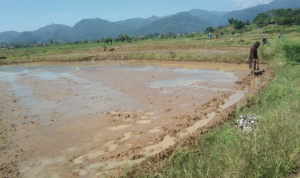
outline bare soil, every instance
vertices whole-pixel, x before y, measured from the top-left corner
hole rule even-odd
[[[35,63],[12,66],[2,66],[0,78],[1,97],[0,106],[0,149],[1,158],[0,177],[101,177],[105,175],[115,176],[123,170],[125,166],[144,161],[145,157],[152,156],[158,160],[168,157],[180,142],[188,142],[196,136],[215,126],[224,122],[230,116],[234,117],[238,102],[245,102],[245,94],[255,93],[265,85],[273,74],[272,69],[265,65],[260,66],[264,73],[255,77],[250,76],[246,65],[182,62],[158,62],[152,63],[132,61],[103,61],[101,62],[73,63]]]

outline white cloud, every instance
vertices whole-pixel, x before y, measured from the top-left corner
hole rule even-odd
[[[226,0],[228,1],[236,3],[236,6],[244,8],[252,7],[260,4],[266,4],[271,2],[272,1],[274,0]]]

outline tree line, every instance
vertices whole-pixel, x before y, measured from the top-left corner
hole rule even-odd
[[[279,25],[300,25],[300,9],[293,9],[287,8],[289,9],[276,9],[270,10],[264,13],[260,13],[254,18],[253,22],[259,25],[259,26],[263,26],[268,23],[266,22],[272,21],[276,22]]]

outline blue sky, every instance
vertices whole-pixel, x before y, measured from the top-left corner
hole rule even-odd
[[[0,32],[13,30],[19,32],[36,30],[39,28],[53,23],[58,24],[63,24],[72,26],[83,18],[101,18],[113,22],[137,17],[146,18],[153,15],[160,16],[171,15],[180,12],[187,11],[193,9],[200,9],[212,11],[229,11],[242,9],[260,4],[268,3],[273,0],[0,0]]]

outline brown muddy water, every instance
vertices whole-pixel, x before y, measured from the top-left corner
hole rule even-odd
[[[176,140],[181,137],[187,136],[207,124],[220,112],[238,101],[251,89],[242,84],[238,85],[237,82],[248,76],[249,72],[247,64],[240,65],[213,63],[174,62],[113,61],[102,61],[100,62],[61,63],[33,63],[17,65],[0,66],[1,108],[1,115],[11,126],[11,132],[9,149],[16,154],[17,167],[20,177],[101,177],[107,173],[112,172],[121,166],[128,165],[142,161],[145,157],[153,155],[175,144]],[[215,98],[223,101],[215,110],[209,111],[210,105],[199,107]],[[252,87],[258,87],[259,81],[254,81]]]

